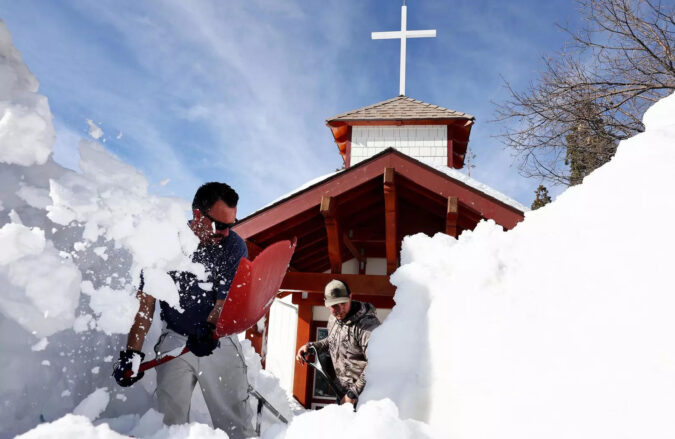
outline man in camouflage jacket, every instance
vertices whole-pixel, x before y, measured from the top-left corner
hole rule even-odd
[[[339,384],[344,390],[345,394],[341,402],[345,403],[349,402],[355,405],[366,383],[365,378],[365,371],[368,360],[368,344],[372,330],[380,325],[373,304],[352,300],[349,288],[345,283],[339,280],[333,280],[326,285],[324,294],[326,307],[330,308],[331,312],[327,327],[329,333],[324,339],[306,344],[300,348],[296,358],[302,365],[304,362],[302,356],[310,347],[314,347],[318,352],[329,352]]]

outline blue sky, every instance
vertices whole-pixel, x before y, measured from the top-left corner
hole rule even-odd
[[[143,1],[101,0],[93,1],[0,0],[0,13],[27,65],[40,81],[40,93],[48,96],[57,132],[55,159],[69,167],[76,167],[78,138],[87,137],[89,118],[106,133],[100,140],[110,151],[144,172],[154,193],[190,199],[201,182],[216,180],[228,182],[240,193],[240,218],[312,179],[340,168],[342,163],[324,119],[340,113],[394,97],[398,94],[399,68],[399,40],[371,40],[370,32],[400,29],[400,0],[351,0]],[[408,29],[437,29],[437,38],[408,40],[406,95],[414,98],[476,116],[470,146],[477,156],[471,176],[529,206],[539,181],[520,177],[511,152],[494,136],[500,131],[493,103],[506,99],[502,76],[520,90],[537,77],[542,57],[562,48],[567,36],[554,25],[579,20],[572,0],[494,2],[490,1],[408,0]]]

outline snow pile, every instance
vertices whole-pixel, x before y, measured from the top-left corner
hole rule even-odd
[[[110,401],[110,396],[106,387],[97,389],[78,404],[78,406],[73,409],[73,414],[76,415],[84,416],[93,421],[98,418],[108,405]]]
[[[124,434],[120,434],[112,430],[108,424],[101,424],[94,427],[85,416],[67,415],[54,422],[40,425],[33,430],[17,437],[17,439],[38,439],[60,437],[66,437],[96,439],[118,439],[130,437]],[[223,439],[229,437],[221,430],[213,430],[209,426],[199,423],[167,427],[161,425],[161,419],[156,412],[148,412],[154,415],[152,418],[144,417],[140,419],[138,427],[130,431],[131,437],[143,437],[147,439],[180,439],[184,438]]]
[[[0,369],[0,437],[12,436],[33,427],[40,422],[56,419],[69,412],[96,389],[111,388],[108,398],[96,397],[98,411],[107,416],[115,416],[133,411],[145,413],[151,405],[151,396],[154,391],[154,373],[149,373],[143,383],[131,389],[120,389],[111,379],[110,370],[126,337],[114,334],[126,334],[138,307],[135,295],[141,270],[146,269],[146,289],[158,298],[177,305],[178,295],[174,284],[166,273],[170,270],[192,271],[203,278],[205,269],[189,260],[199,241],[187,226],[188,201],[150,196],[147,181],[137,170],[119,160],[95,142],[83,140],[80,145],[80,174],[55,164],[51,156],[54,133],[47,99],[37,93],[39,84],[23,62],[4,24],[0,21],[0,249]],[[146,352],[151,349],[159,325],[155,325],[146,345]]]
[[[393,275],[397,306],[371,340],[368,382],[363,399],[393,398],[403,416],[428,422],[437,436],[456,438],[522,438],[673,437],[675,430],[675,347],[673,343],[675,298],[670,274],[675,240],[672,219],[675,214],[675,200],[671,192],[675,185],[675,95],[654,104],[644,117],[646,132],[621,143],[614,159],[585,179],[583,185],[569,189],[550,205],[527,214],[525,221],[506,234],[492,222],[483,222],[472,232],[466,232],[456,240],[445,235],[406,237],[401,254],[403,266]]]
[[[17,164],[25,166],[36,164],[44,164],[52,151],[52,144],[55,137],[51,114],[47,100],[44,96],[37,94],[38,82],[23,62],[21,55],[12,44],[10,34],[3,21],[0,20],[0,52],[3,57],[0,67],[0,146],[0,163]]]

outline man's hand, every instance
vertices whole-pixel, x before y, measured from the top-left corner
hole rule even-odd
[[[123,387],[129,387],[144,376],[144,372],[137,372],[139,366],[145,356],[142,352],[132,349],[128,349],[120,352],[119,360],[113,365],[113,376],[118,384]]]
[[[341,401],[341,404],[350,403],[355,406],[358,399],[358,395],[357,395],[353,392],[350,390],[344,396]]]
[[[214,336],[216,327],[214,324],[205,321],[197,325],[193,334],[189,335],[186,344],[187,348],[195,355],[199,357],[207,356],[212,354],[215,348],[219,346],[219,340]]]
[[[302,365],[306,364],[305,363],[303,356],[303,355],[307,353],[309,348],[308,344],[304,344],[298,351],[296,356],[296,360]]]

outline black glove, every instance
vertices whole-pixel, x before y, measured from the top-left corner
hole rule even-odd
[[[140,361],[141,363],[146,355],[138,350],[128,349],[120,352],[119,360],[113,365],[113,376],[118,384],[123,387],[128,387],[130,386],[139,380],[144,376],[144,372],[138,372],[135,376],[131,376],[133,373],[133,361],[134,355],[140,355]]]
[[[215,349],[219,346],[219,340],[214,336],[215,332],[216,326],[209,322],[204,321],[196,325],[193,334],[189,335],[186,344],[187,348],[196,356],[201,357],[211,355]]]

